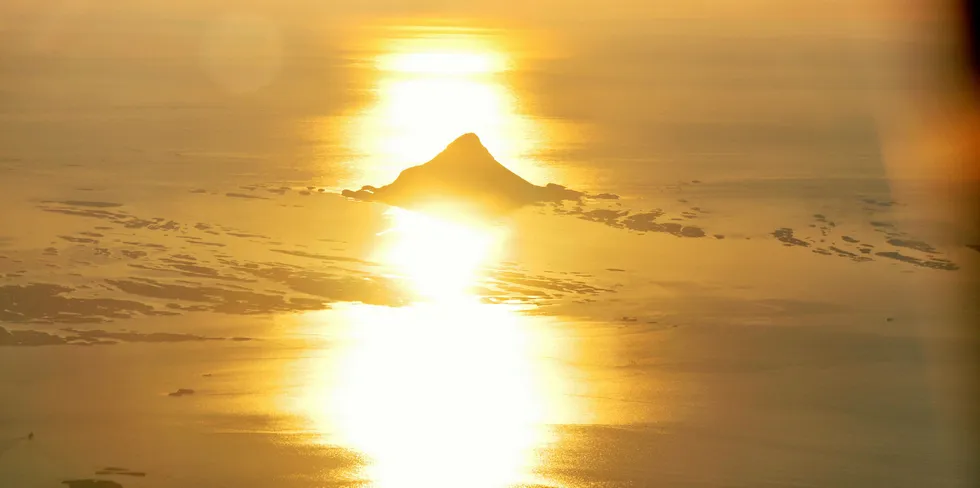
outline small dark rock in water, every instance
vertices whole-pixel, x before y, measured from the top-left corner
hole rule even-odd
[[[616,272],[625,272],[625,270],[620,268],[607,268],[607,271]]]
[[[136,477],[146,477],[146,472],[133,471],[125,468],[117,467],[107,467],[100,470],[95,473],[97,475],[118,475]]]
[[[892,322],[894,319],[891,317],[887,317],[886,320],[886,322]]]
[[[176,391],[169,393],[168,396],[175,397],[179,397],[188,395],[192,395],[196,392],[195,391],[191,389],[181,388]]]
[[[682,229],[679,233],[684,237],[692,237],[696,238],[699,237],[703,237],[707,234],[700,228],[691,226],[687,226]]]
[[[637,320],[637,318],[636,317],[624,316],[621,319],[622,321],[627,322],[636,322]]]
[[[810,247],[809,243],[794,237],[794,231],[790,228],[779,228],[770,234],[787,246],[793,246]]]
[[[725,236],[721,234],[715,234],[714,236],[715,238],[720,240],[725,238]]]
[[[259,196],[241,193],[233,192],[229,192],[225,194],[225,196],[234,198],[253,199],[259,199],[268,200],[268,198]]]
[[[123,486],[115,481],[94,479],[80,479],[76,480],[66,480],[61,483],[66,485],[70,488],[123,488]]]

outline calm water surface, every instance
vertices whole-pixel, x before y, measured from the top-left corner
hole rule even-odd
[[[574,28],[562,19],[495,22],[493,18],[361,15],[336,30],[271,15],[221,15],[178,9],[172,18],[126,10],[100,25],[75,12],[56,23],[25,7],[13,11],[0,81],[0,201],[0,328],[0,465],[0,485],[42,487],[74,479],[113,479],[127,487],[254,486],[498,487],[755,486],[968,486],[966,449],[957,436],[956,379],[963,360],[953,352],[961,311],[955,294],[977,262],[959,214],[931,198],[933,185],[887,157],[890,142],[877,107],[931,89],[939,81],[909,77],[904,34],[828,28],[818,22],[787,34],[776,21],[754,30],[732,19],[679,22],[600,15],[593,28]],[[339,197],[340,189],[385,185],[466,132],[475,132],[498,161],[535,184],[558,183],[581,191],[619,195],[575,204],[530,206],[501,219],[453,221]]]

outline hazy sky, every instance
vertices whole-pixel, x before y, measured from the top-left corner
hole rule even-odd
[[[402,17],[406,16],[478,18],[508,24],[531,23],[535,25],[561,24],[572,20],[581,21],[575,27],[585,32],[608,20],[649,30],[651,20],[667,20],[679,22],[706,21],[716,27],[748,21],[753,29],[769,29],[805,32],[812,29],[838,31],[879,32],[941,16],[941,10],[935,8],[935,2],[870,0],[786,2],[767,0],[730,0],[695,2],[652,2],[645,0],[610,2],[587,0],[569,8],[567,2],[555,0],[532,2],[480,0],[474,1],[423,0],[410,2],[390,0],[373,0],[353,2],[298,0],[282,1],[262,0],[235,2],[224,0],[208,0],[184,4],[158,0],[134,2],[115,0],[11,0],[0,5],[0,31],[15,40],[25,41],[23,37],[54,36],[70,32],[118,32],[191,31],[223,15],[246,14],[259,16],[277,24],[326,30],[345,24],[357,17]],[[668,25],[669,29],[684,29],[685,25]],[[319,31],[329,37],[330,32]]]

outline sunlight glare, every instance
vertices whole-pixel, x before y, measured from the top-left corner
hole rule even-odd
[[[315,327],[332,338],[332,354],[311,360],[309,388],[299,405],[327,438],[365,455],[364,468],[353,474],[355,480],[376,488],[498,488],[535,482],[534,471],[539,462],[536,451],[549,441],[548,419],[568,402],[558,391],[569,388],[548,358],[559,352],[560,342],[547,338],[551,330],[547,319],[524,316],[517,306],[482,303],[471,287],[480,282],[482,271],[496,261],[506,234],[500,228],[470,220],[446,220],[397,208],[388,212],[393,227],[379,235],[378,261],[392,267],[421,299],[401,308],[349,303],[309,316]]]
[[[506,70],[506,63],[501,55],[493,53],[438,51],[418,52],[383,56],[379,58],[379,65],[380,69],[408,73],[424,73],[444,75],[464,75],[482,73],[500,72]]]
[[[535,348],[523,317],[500,306],[473,303],[447,304],[424,303],[402,308],[355,306],[340,309],[347,333],[341,353],[323,370],[331,372],[329,385],[314,402],[326,430],[366,456],[369,462],[357,476],[377,488],[454,488],[462,485],[478,488],[501,488],[526,481],[535,463],[534,449],[546,441],[543,370],[534,360]]]
[[[386,213],[393,219],[393,227],[382,235],[390,238],[380,249],[380,261],[390,264],[406,278],[411,289],[420,296],[430,300],[448,301],[467,297],[472,286],[478,281],[481,268],[499,254],[504,235],[503,229],[478,222],[452,221],[398,208],[392,208]]]
[[[548,180],[549,173],[534,160],[535,152],[542,146],[544,137],[541,121],[521,112],[520,102],[505,80],[512,61],[492,36],[478,33],[439,32],[411,39],[395,38],[375,58],[374,102],[344,121],[341,127],[355,157],[351,162],[349,187],[390,182],[404,169],[428,161],[459,136],[468,132],[476,133],[495,157],[530,181],[541,183]]]
[[[351,448],[365,458],[350,482],[378,488],[498,488],[539,482],[534,473],[541,462],[537,451],[549,442],[548,424],[572,411],[570,400],[560,392],[571,389],[553,358],[562,354],[563,343],[554,339],[554,326],[548,318],[527,316],[515,305],[481,303],[479,285],[502,257],[507,235],[504,225],[477,221],[440,208],[439,217],[391,207],[386,213],[390,227],[377,235],[377,247],[371,259],[390,271],[386,278],[402,282],[412,302],[399,308],[354,303],[336,304],[330,310],[307,314],[311,332],[329,341],[323,356],[303,361],[304,389],[296,404],[326,443]],[[521,112],[517,98],[505,82],[510,63],[499,39],[478,29],[422,31],[388,40],[374,59],[371,84],[375,101],[344,118],[339,126],[323,125],[325,131],[339,127],[353,155],[349,187],[388,184],[405,168],[427,162],[459,136],[473,131],[499,161],[532,182],[547,182],[548,173],[531,160],[544,141],[540,121]]]

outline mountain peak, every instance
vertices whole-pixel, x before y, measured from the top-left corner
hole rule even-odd
[[[497,161],[475,133],[467,133],[458,137],[430,161],[424,164],[405,169],[391,184],[381,187],[365,187],[356,192],[347,190],[342,194],[354,198],[383,202],[398,206],[420,208],[438,201],[462,205],[468,204],[493,213],[510,209],[535,201],[559,201],[565,199],[577,199],[581,194],[553,185],[539,187],[525,180]]]
[[[458,137],[443,150],[435,159],[442,160],[449,160],[457,164],[462,163],[471,163],[477,161],[485,161],[493,158],[488,149],[482,143],[478,136],[474,133],[467,133]]]
[[[478,136],[474,133],[470,132],[462,135],[455,139],[448,147],[451,147],[459,145],[462,146],[476,146],[483,147],[482,143]]]

